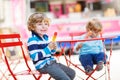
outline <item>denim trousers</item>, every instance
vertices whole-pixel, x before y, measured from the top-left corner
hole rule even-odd
[[[56,80],[73,80],[75,76],[75,71],[72,69],[60,63],[55,62],[57,61],[53,61],[49,64],[47,64],[42,68],[38,70],[40,73],[47,73],[53,78]]]
[[[80,55],[79,59],[81,63],[85,70],[88,65],[89,65],[92,69],[95,63],[96,64],[101,61],[103,61],[105,65],[107,57],[107,55],[105,53],[101,52],[98,54],[90,54]],[[106,56],[106,57],[105,58],[105,56]]]

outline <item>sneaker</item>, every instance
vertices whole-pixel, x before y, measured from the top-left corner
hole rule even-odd
[[[92,74],[93,70],[92,70],[88,72],[85,72],[86,75],[88,75]]]
[[[93,69],[91,66],[87,66],[85,70],[85,72],[88,76],[89,75],[92,73]]]
[[[97,65],[97,71],[99,71],[103,69],[104,62],[102,61],[100,61]]]

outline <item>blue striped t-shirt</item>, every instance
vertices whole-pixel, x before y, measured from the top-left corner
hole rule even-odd
[[[45,33],[45,35],[43,35],[43,38],[38,35],[37,33],[33,32],[32,33],[32,34],[30,38],[28,40],[27,44],[30,57],[32,59],[33,63],[34,64],[36,69],[40,69],[40,68],[44,67],[44,65],[48,63],[49,64],[51,60],[55,60],[55,58],[51,55],[55,53],[55,50],[51,50],[48,46],[48,45],[50,42],[48,37]]]

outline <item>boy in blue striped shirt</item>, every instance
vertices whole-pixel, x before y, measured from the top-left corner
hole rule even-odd
[[[49,23],[49,17],[48,19],[44,13],[35,13],[31,15],[28,20],[28,30],[31,31],[32,34],[31,37],[29,37],[27,45],[28,43],[28,49],[30,56],[31,60],[32,58],[33,64],[34,64],[36,69],[41,73],[47,73],[53,78],[56,80],[73,80],[75,76],[75,71],[72,69],[60,63],[57,63],[53,55],[55,54],[56,50],[56,43],[49,40],[49,38],[47,34],[46,34],[48,30],[50,24]]]

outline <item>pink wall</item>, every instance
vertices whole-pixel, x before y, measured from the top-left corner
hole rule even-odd
[[[50,29],[49,27],[49,33],[48,31],[49,35],[51,35],[55,32],[58,32],[59,35],[69,35],[69,33],[76,33],[74,34],[79,33],[85,32],[86,28],[85,30],[85,24],[88,22],[86,21],[82,22],[79,22],[75,23],[77,22],[71,23],[73,22],[69,23],[63,23],[51,25]],[[110,35],[114,33],[115,33],[119,32],[120,34],[120,20],[102,20],[101,23],[102,21],[103,29],[103,33],[106,34],[106,33]]]

